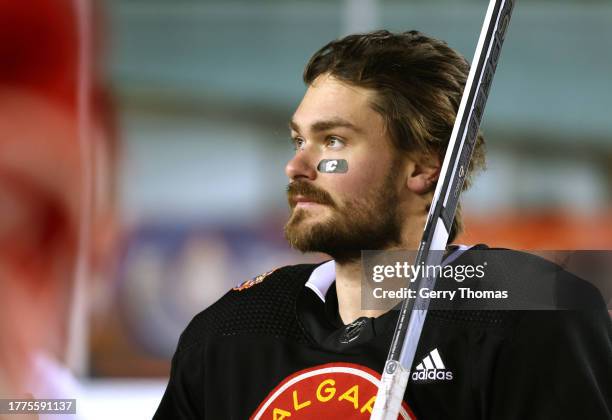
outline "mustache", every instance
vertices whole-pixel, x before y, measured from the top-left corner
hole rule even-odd
[[[289,204],[292,209],[296,204],[296,197],[301,196],[310,201],[317,203],[336,207],[336,205],[330,194],[322,189],[316,187],[310,183],[305,181],[295,181],[288,184],[287,189],[287,196]]]

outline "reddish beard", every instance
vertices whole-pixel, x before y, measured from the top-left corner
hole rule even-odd
[[[287,191],[289,205],[292,209],[290,217],[285,227],[285,236],[292,247],[303,252],[320,252],[330,255],[338,262],[359,260],[362,250],[376,250],[399,244],[401,240],[401,222],[398,212],[398,194],[394,187],[392,175],[394,173],[392,169],[380,189],[373,189],[367,195],[339,204],[334,201],[330,194],[306,181],[295,181],[289,184]],[[309,201],[328,206],[331,214],[326,220],[314,223],[308,223],[308,218],[312,216],[307,209],[296,207],[296,196],[300,196]]]

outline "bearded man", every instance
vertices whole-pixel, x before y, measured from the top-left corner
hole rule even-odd
[[[284,230],[289,243],[299,251],[327,253],[333,260],[317,265],[306,264],[279,268],[238,286],[210,307],[196,316],[181,336],[173,361],[169,385],[154,418],[268,418],[369,418],[397,318],[397,311],[365,308],[361,306],[362,250],[417,250],[469,69],[466,60],[443,42],[414,31],[397,34],[381,31],[360,35],[352,35],[329,43],[311,57],[303,76],[308,89],[289,123],[295,154],[286,167],[291,214]],[[400,418],[467,418],[568,418],[576,414],[598,419],[610,415],[612,328],[603,305],[597,310],[574,318],[556,313],[525,316],[497,311],[430,311],[417,350],[415,362],[423,372],[408,383]],[[483,138],[478,136],[468,179],[484,165]],[[468,253],[465,246],[450,245],[444,261],[461,261]],[[451,244],[462,227],[459,211],[449,238]],[[559,379],[569,374],[572,381]],[[472,249],[487,249],[483,244]]]

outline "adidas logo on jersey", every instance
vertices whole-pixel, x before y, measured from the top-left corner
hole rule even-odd
[[[416,370],[412,372],[411,377],[412,381],[428,381],[451,380],[453,379],[453,373],[446,368],[436,347],[416,367]]]

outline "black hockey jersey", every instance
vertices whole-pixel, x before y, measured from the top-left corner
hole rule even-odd
[[[230,291],[217,302],[194,318],[181,336],[172,364],[169,382],[154,419],[369,419],[398,314],[392,310],[377,318],[361,318],[344,326],[338,312],[334,281],[334,262],[319,265],[300,265],[284,267],[257,277]],[[600,298],[589,311],[562,311],[432,310],[428,313],[399,418],[440,419],[612,419],[612,326],[603,302]],[[470,257],[467,251],[453,263]]]

